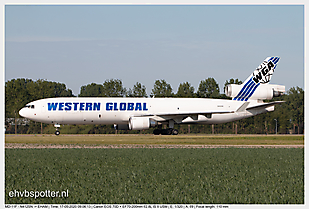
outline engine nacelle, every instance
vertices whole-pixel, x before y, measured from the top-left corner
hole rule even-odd
[[[129,120],[129,129],[132,130],[137,130],[150,129],[148,128],[153,127],[157,125],[157,122],[152,119],[148,117],[131,117]]]
[[[243,86],[244,85],[232,84],[228,84],[225,88],[225,95],[229,97],[233,97],[232,98],[236,97],[238,93],[241,89]]]
[[[260,85],[255,91],[250,98],[252,100],[262,100],[266,99],[268,100],[274,98],[272,97],[277,97],[283,95],[285,92],[285,86],[281,85],[261,84]],[[226,86],[225,91],[226,96],[234,98],[235,97],[236,97],[243,87],[243,85],[231,84],[230,84]]]

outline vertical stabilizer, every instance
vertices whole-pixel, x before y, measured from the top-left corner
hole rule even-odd
[[[278,57],[267,57],[261,64],[245,81],[241,86],[240,90],[237,94],[233,99],[233,100],[242,101],[246,101],[253,95],[256,90],[260,85],[261,84],[265,84],[269,83],[270,80],[278,63],[280,58]]]

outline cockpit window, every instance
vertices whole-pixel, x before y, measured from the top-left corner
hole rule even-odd
[[[24,107],[34,109],[35,107],[35,105],[27,105]]]

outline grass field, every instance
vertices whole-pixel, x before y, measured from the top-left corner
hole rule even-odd
[[[280,149],[258,148],[231,148],[187,149],[120,149],[33,149],[5,149],[5,203],[113,203],[168,203],[243,204],[304,204],[304,148],[278,148]],[[5,145],[24,145],[38,148],[40,144],[46,147],[53,145],[86,145],[93,146],[100,145],[158,145],[304,145],[304,135],[189,135],[167,136],[137,135],[5,135]],[[69,196],[65,198],[57,198],[9,197],[9,193],[13,191],[26,191],[69,191]]]
[[[58,136],[52,135],[5,135],[5,143],[41,144],[89,144],[93,145],[112,144],[146,144],[150,145],[165,144],[194,145],[304,145],[304,135],[184,135],[170,136],[138,135],[62,135]]]
[[[235,204],[239,203],[244,204],[304,204],[304,149],[268,149],[219,148],[215,149],[5,149],[5,203],[102,203],[176,203]],[[9,192],[14,190],[21,191],[68,191],[68,198],[41,198],[9,197]]]

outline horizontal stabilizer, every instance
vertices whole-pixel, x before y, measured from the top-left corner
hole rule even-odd
[[[274,101],[276,102],[265,103],[259,104],[248,108],[245,110],[250,110],[259,108],[263,107],[261,108],[265,108],[276,105],[277,104],[283,103],[286,101]]]
[[[245,102],[235,111],[237,112],[241,112],[245,111],[247,107],[249,104],[249,102]]]

